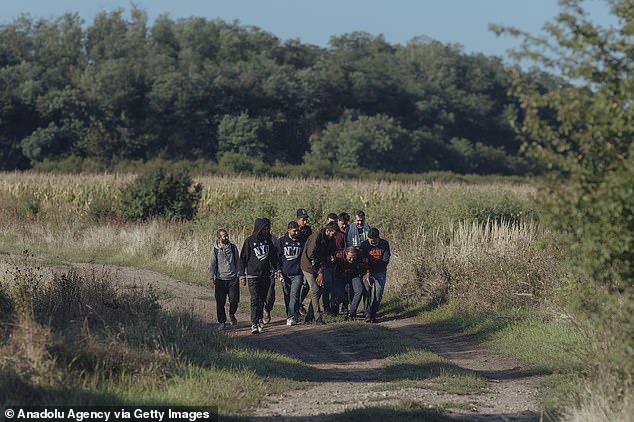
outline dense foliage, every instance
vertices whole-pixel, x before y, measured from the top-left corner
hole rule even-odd
[[[293,40],[283,41],[259,28],[195,17],[175,20],[163,15],[150,24],[144,11],[133,8],[128,19],[122,10],[101,13],[87,26],[77,15],[67,14],[54,20],[34,20],[26,15],[0,28],[0,169],[26,168],[50,159],[88,158],[106,163],[157,158],[220,160],[224,154],[239,154],[243,159],[255,159],[263,163],[326,163],[353,169],[361,167],[392,171],[444,170],[481,173],[524,174],[532,168],[526,159],[520,159],[515,135],[507,119],[517,107],[517,100],[507,93],[511,85],[510,72],[497,57],[464,53],[460,47],[417,37],[405,45],[392,45],[379,36],[357,32],[331,38],[329,47],[323,48]],[[241,162],[230,155],[230,164]]]
[[[554,170],[552,180],[541,192],[550,221],[563,236],[576,274],[567,292],[576,304],[598,324],[602,350],[609,365],[631,383],[634,372],[634,325],[631,320],[634,309],[634,126],[634,5],[630,0],[614,0],[609,3],[618,24],[608,29],[594,25],[579,0],[566,0],[556,21],[546,27],[552,40],[525,35],[524,51],[519,54],[539,61],[575,83],[546,93],[518,78],[513,88],[521,99],[523,115],[517,125],[529,151]]]
[[[164,217],[170,220],[190,220],[195,217],[202,192],[202,184],[194,184],[190,175],[185,171],[172,171],[159,167],[138,178],[134,183],[126,187],[122,192],[121,205],[122,213],[128,218],[134,220],[142,220],[154,217]]]

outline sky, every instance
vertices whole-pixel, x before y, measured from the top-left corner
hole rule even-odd
[[[497,37],[487,28],[490,23],[513,26],[534,34],[539,34],[544,23],[555,17],[559,9],[557,0],[311,0],[135,0],[134,4],[147,12],[150,21],[164,13],[175,19],[194,16],[231,21],[237,20],[244,25],[253,25],[271,33],[283,40],[298,39],[302,42],[326,47],[331,36],[344,34],[356,31],[364,31],[374,35],[382,34],[389,43],[404,44],[416,36],[426,36],[444,43],[456,43],[462,45],[466,53],[480,53],[505,57],[507,50],[519,46],[519,40],[508,37]],[[0,24],[8,24],[21,14],[28,14],[35,18],[55,19],[67,12],[77,13],[89,24],[99,11],[110,11],[121,8],[129,12],[132,2],[125,0],[0,0]],[[607,26],[614,23],[604,0],[586,0],[585,4],[595,22]]]

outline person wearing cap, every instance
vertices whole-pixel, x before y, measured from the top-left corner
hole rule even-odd
[[[367,238],[370,227],[366,222],[366,216],[363,210],[359,210],[355,212],[355,218],[352,224],[349,226],[347,234],[347,246],[359,247]]]
[[[313,232],[309,224],[309,216],[306,209],[302,208],[298,208],[296,214],[296,221],[299,226],[299,237],[304,243],[308,238]]]
[[[387,267],[390,261],[391,256],[389,243],[387,240],[380,238],[379,230],[375,228],[371,228],[368,233],[368,239],[363,242],[359,248],[363,258],[367,260],[367,264],[370,276],[374,281],[374,295],[371,299],[371,305],[369,318],[365,317],[367,322],[376,322],[376,317],[381,301],[386,282],[386,277]]]

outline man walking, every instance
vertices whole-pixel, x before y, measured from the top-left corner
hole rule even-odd
[[[366,322],[376,323],[376,317],[381,301],[386,282],[386,272],[391,256],[389,243],[387,240],[380,238],[379,230],[375,228],[371,228],[368,233],[368,239],[361,244],[359,248],[363,257],[367,260],[368,269],[370,272],[370,277],[374,279],[374,296],[372,299],[369,318],[366,317]]]
[[[299,226],[296,221],[290,221],[288,225],[287,233],[279,239],[278,249],[281,273],[280,278],[283,290],[287,314],[287,325],[291,326],[298,323],[299,315],[300,289],[304,281],[303,273],[300,266],[301,256],[305,244],[299,238]]]
[[[212,248],[208,270],[209,270],[211,287],[215,289],[215,295],[218,321],[220,330],[224,329],[227,321],[225,307],[227,295],[229,299],[229,312],[231,325],[237,325],[237,320],[235,316],[240,298],[240,290],[238,278],[238,263],[239,257],[237,248],[234,244],[230,242],[228,232],[224,228],[217,231],[217,238]]]
[[[323,229],[318,232],[314,233],[308,238],[301,256],[301,268],[305,278],[309,284],[312,310],[317,324],[324,324],[321,313],[319,301],[322,292],[323,280],[323,274],[326,262],[334,260],[334,256],[336,251],[335,239],[334,239],[337,228],[336,223],[330,223]],[[310,307],[308,312],[310,315]]]
[[[278,256],[276,246],[272,244],[270,233],[270,221],[265,218],[256,218],[252,235],[245,239],[240,255],[238,273],[243,285],[248,284],[251,297],[251,323],[252,321],[251,333],[255,334],[263,332],[263,325],[260,321],[263,317],[263,311],[266,298],[271,281],[271,269],[278,269]]]
[[[370,229],[369,225],[365,222],[366,218],[364,211],[360,210],[355,212],[355,218],[354,223],[350,225],[347,235],[347,246],[359,247],[363,241],[367,240],[367,236]]]

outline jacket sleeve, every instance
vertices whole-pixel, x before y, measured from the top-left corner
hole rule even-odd
[[[217,260],[216,249],[212,246],[208,270],[209,270],[210,279],[211,279],[215,278],[216,274]]]
[[[318,259],[316,251],[317,241],[317,236],[311,236],[306,243],[305,248],[305,252],[313,270],[313,271],[317,268],[314,264],[318,263]]]
[[[277,238],[275,242],[271,241],[271,249],[272,249],[269,254],[271,266],[274,270],[279,271],[280,269],[279,248],[279,240],[278,241]]]
[[[249,249],[249,245],[248,238],[244,241],[239,257],[238,264],[238,276],[241,277],[245,276],[246,267],[247,267]]]
[[[391,253],[389,243],[388,241],[385,241],[385,250],[383,254],[383,261],[387,264],[385,265],[389,264],[391,256]]]

